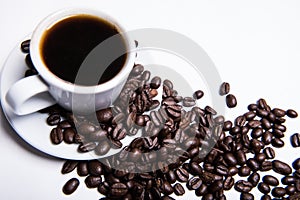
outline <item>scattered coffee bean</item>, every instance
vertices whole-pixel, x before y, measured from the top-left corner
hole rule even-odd
[[[230,84],[226,82],[223,82],[220,87],[219,92],[219,94],[223,96],[224,95],[228,94],[230,91]]]
[[[62,129],[57,127],[58,128],[53,128],[50,133],[50,138],[52,143],[55,144],[60,144],[63,140],[63,133]]]
[[[174,193],[178,196],[180,196],[184,194],[185,193],[185,189],[183,187],[180,183],[176,183],[174,186]]]
[[[232,94],[228,94],[226,97],[226,104],[228,108],[232,108],[236,107],[237,103],[236,97],[233,95]]]
[[[269,185],[263,182],[262,182],[258,184],[258,189],[261,193],[268,194],[271,190]]]
[[[198,90],[194,92],[193,97],[196,99],[200,99],[204,96],[204,92],[202,90]]]
[[[282,187],[276,187],[272,189],[272,195],[275,197],[282,197],[286,194],[286,190]]]
[[[237,190],[239,192],[246,192],[246,193],[251,191],[252,187],[253,187],[251,183],[247,181],[243,180],[240,180],[236,182],[234,186],[235,190]]]
[[[295,110],[289,109],[286,111],[286,115],[291,118],[295,118],[299,115],[298,114]]]
[[[287,164],[283,162],[278,160],[273,160],[275,161],[272,161],[273,166],[273,170],[277,173],[284,175],[289,175],[292,171],[291,167]]]
[[[291,144],[293,147],[299,147],[300,145],[300,134],[298,133],[293,134],[290,138]]]
[[[254,200],[254,198],[253,194],[249,193],[247,193],[243,192],[242,194],[241,192],[241,196],[240,199],[243,200]]]
[[[58,125],[61,119],[59,114],[54,114],[50,115],[47,119],[47,124],[51,126]]]
[[[247,180],[251,183],[253,187],[256,187],[260,180],[260,176],[257,172],[253,172],[248,178]]]
[[[101,183],[102,179],[100,176],[93,176],[89,175],[91,176],[87,176],[85,180],[85,183],[88,188],[94,188],[99,187],[97,186]]]
[[[30,39],[26,40],[21,43],[21,51],[24,53],[29,53]]]
[[[293,168],[296,170],[300,169],[300,158],[297,158],[292,164]]]
[[[69,195],[71,194],[78,188],[79,184],[79,180],[77,178],[73,178],[71,179],[65,183],[65,186],[64,184],[62,191],[63,189],[64,194]]]

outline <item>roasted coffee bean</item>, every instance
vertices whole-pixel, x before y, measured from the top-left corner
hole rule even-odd
[[[194,99],[191,97],[184,97],[183,100],[183,106],[187,107],[191,107],[195,105],[196,105],[195,99]]]
[[[293,168],[296,170],[300,169],[300,158],[297,158],[292,164]]]
[[[147,82],[150,78],[151,74],[151,72],[147,70],[145,70],[142,74],[142,75],[141,79]]]
[[[202,184],[202,180],[200,178],[196,177],[191,177],[193,178],[189,179],[186,185],[189,190],[195,190],[199,188]]]
[[[228,94],[226,97],[226,104],[228,108],[232,108],[236,107],[237,103],[236,97],[233,95],[232,94]]]
[[[110,121],[111,119],[112,121],[113,115],[112,110],[111,108],[107,108],[105,109],[104,109],[96,111],[96,115],[99,122],[104,123],[106,123]]]
[[[263,195],[261,198],[261,200],[272,200],[271,196],[269,195]]]
[[[174,188],[174,192],[177,196],[181,196],[185,193],[185,189],[183,187],[180,183],[176,183],[173,187]]]
[[[111,195],[116,197],[120,197],[125,195],[128,191],[128,190],[127,186],[123,183],[115,183],[111,185],[110,192]]]
[[[177,177],[177,180],[181,182],[187,182],[189,178],[189,174],[186,170],[182,168],[179,168],[175,170],[175,173]]]
[[[286,111],[286,115],[291,118],[295,118],[299,115],[298,114],[295,110],[289,109]]]
[[[154,89],[158,89],[160,87],[161,83],[161,78],[157,76],[156,76],[152,78],[150,82],[150,87]]]
[[[202,200],[213,200],[214,198],[213,194],[209,193],[205,194],[202,198]]]
[[[236,126],[240,126],[240,127],[244,126],[245,122],[246,122],[246,118],[242,115],[240,116],[239,116],[234,120],[236,121],[234,121]]]
[[[284,117],[286,113],[284,110],[278,108],[274,108],[272,111],[276,116],[277,117]]]
[[[263,133],[262,138],[262,143],[263,141],[265,145],[271,144],[273,136],[271,132],[267,131]]]
[[[61,128],[57,127],[58,128],[53,128],[50,133],[50,138],[52,143],[55,144],[60,144],[63,140],[63,132]]]
[[[77,174],[80,176],[87,176],[89,174],[88,167],[88,162],[86,161],[79,161],[78,165],[77,166]]]
[[[92,160],[90,161],[89,161],[88,165],[88,169],[90,174],[95,176],[99,176],[103,174],[104,172],[103,166],[102,165],[100,161],[96,160]]]
[[[284,141],[279,138],[273,138],[271,142],[271,143],[273,147],[280,148],[284,146]]]
[[[275,197],[283,197],[286,193],[285,189],[282,187],[275,187],[274,189],[273,187],[271,194]]]
[[[233,176],[237,174],[238,172],[238,168],[234,166],[230,167],[229,167],[228,171],[228,175],[231,176]]]
[[[118,149],[122,148],[123,145],[121,141],[119,140],[110,140],[110,147],[113,149]]]
[[[269,130],[272,126],[270,122],[269,123],[268,119],[264,118],[262,119],[261,120],[262,129],[263,127],[265,130]]]
[[[249,167],[254,171],[255,171],[259,170],[260,166],[260,164],[253,158],[251,158],[246,161],[248,162],[246,162]]]
[[[254,158],[259,162],[261,163],[264,162],[267,157],[264,153],[257,153]]]
[[[257,172],[253,172],[247,179],[252,185],[254,187],[256,187],[258,183],[260,180],[260,176]]]
[[[214,193],[222,189],[223,187],[223,181],[221,180],[216,180],[218,181],[214,181],[209,187],[209,191],[212,193]]]
[[[284,175],[289,175],[292,171],[291,167],[287,164],[281,161],[277,160],[273,160],[272,162],[273,166],[273,170],[277,173]]]
[[[175,200],[175,199],[169,196],[164,196],[160,199],[163,200]]]
[[[286,176],[281,179],[282,184],[286,185],[290,185],[295,183],[296,182],[296,178],[292,176]]]
[[[263,171],[268,171],[272,169],[272,162],[270,161],[265,161],[261,163],[260,170]]]
[[[87,176],[85,180],[85,183],[88,188],[94,188],[99,187],[97,186],[101,183],[102,179],[101,176],[93,176],[89,175],[91,176]]]
[[[163,194],[168,195],[172,194],[174,191],[174,190],[170,183],[166,181],[164,181],[162,185],[162,190]]]
[[[253,194],[249,193],[242,192],[244,193],[241,193],[240,199],[243,200],[254,200],[254,198]]]
[[[202,184],[195,192],[196,196],[202,196],[206,194],[208,189],[207,185],[206,184]]]
[[[284,132],[286,131],[286,126],[285,126],[281,124],[275,124],[273,125],[274,127],[272,128],[277,129],[281,131]]]
[[[228,94],[230,91],[230,84],[226,82],[223,82],[220,87],[219,92],[220,95],[222,96]]]
[[[258,189],[261,193],[266,194],[268,194],[270,191],[271,190],[269,185],[263,182],[262,182],[258,184]]]
[[[63,165],[61,172],[62,174],[66,174],[71,172],[77,167],[78,161],[72,160],[66,160],[64,164]]]
[[[88,122],[83,122],[79,125],[78,130],[78,131],[80,134],[87,135],[88,135],[96,131],[96,128],[92,123]]]
[[[64,130],[63,133],[63,138],[64,142],[68,143],[66,144],[70,144],[74,143],[74,141],[76,133],[73,128],[68,128]]]
[[[75,134],[74,138],[74,142],[77,144],[81,144],[85,142],[86,141],[84,136],[77,133],[78,134]]]
[[[144,66],[140,64],[135,64],[132,70],[131,69],[131,74],[132,76],[136,76],[140,74],[144,71]]]
[[[196,162],[192,162],[189,164],[189,168],[191,172],[191,174],[195,175],[199,175],[202,174],[203,171],[201,166],[197,163]]]
[[[101,141],[105,139],[106,139],[108,134],[106,130],[100,129],[98,130],[97,130],[94,132],[90,133],[88,137],[92,140],[95,141]]]
[[[225,131],[229,131],[232,127],[232,122],[230,121],[225,121],[223,125],[223,130]]]
[[[233,154],[228,152],[229,153],[227,153],[223,156],[226,163],[230,166],[235,166],[237,164],[237,160]]]
[[[229,190],[233,187],[234,183],[234,178],[231,176],[227,176],[229,177],[226,177],[223,183],[223,189],[225,190]]]
[[[281,131],[277,129],[273,129],[272,134],[277,138],[283,138],[284,137],[284,133]]]
[[[247,166],[243,166],[239,168],[239,173],[238,171],[239,176],[244,177],[249,176],[251,172],[251,169]]]
[[[290,186],[285,187],[286,193],[288,195],[294,195],[296,192],[296,187],[292,185],[288,185]],[[300,196],[299,197],[300,199]],[[291,200],[291,197],[290,198]]]
[[[206,113],[207,114],[216,115],[217,113],[212,107],[208,106],[207,105],[204,109]]]
[[[95,146],[95,150],[94,148],[96,154],[99,155],[103,155],[107,154],[111,147],[108,141],[109,140],[102,140],[104,141],[100,141],[96,147]]]
[[[71,179],[65,183],[66,184],[62,187],[64,188],[62,189],[64,194],[69,195],[71,194],[78,188],[79,184],[79,180],[77,178],[73,178]]]
[[[279,182],[277,178],[271,175],[265,175],[262,179],[264,183],[265,183],[272,186],[278,186],[279,184]]]
[[[275,158],[275,153],[274,149],[270,147],[266,147],[263,151],[263,152],[266,156],[267,159],[271,159]]]
[[[135,162],[139,160],[142,156],[142,155],[141,151],[137,148],[135,148],[131,150],[129,154],[129,157],[130,161]]]
[[[30,39],[26,40],[21,43],[21,51],[24,53],[29,53]]]
[[[166,78],[163,82],[163,85],[168,87],[169,89],[173,89],[173,85],[172,81],[171,81],[167,79]]]
[[[217,165],[215,168],[216,173],[222,176],[227,176],[228,174],[228,168],[226,166],[222,165]]]
[[[83,143],[78,146],[78,151],[81,152],[86,152],[93,151],[96,147],[97,146],[95,142],[90,142],[86,143]]]
[[[193,93],[193,97],[196,99],[200,99],[204,96],[204,92],[202,90],[198,90]]]
[[[47,118],[46,122],[47,120],[47,124],[51,126],[58,125],[61,119],[59,114],[52,114]]]
[[[107,195],[109,191],[110,187],[108,183],[104,181],[105,182],[100,183],[98,187],[99,194],[100,193],[104,195]]]
[[[291,143],[292,146],[295,147],[299,147],[300,145],[300,134],[298,133],[294,133],[296,134],[291,135],[290,139]]]
[[[237,190],[239,192],[250,192],[253,186],[252,185],[250,182],[244,180],[240,180],[236,182],[234,186],[235,190]]]

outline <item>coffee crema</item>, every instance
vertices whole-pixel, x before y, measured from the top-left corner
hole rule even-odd
[[[52,26],[44,33],[40,47],[43,61],[51,72],[61,79],[65,80],[65,81],[79,85],[90,86],[104,83],[110,80],[118,74],[126,63],[127,53],[120,56],[116,52],[115,60],[107,66],[107,65],[98,60],[92,62],[92,70],[89,71],[89,74],[84,74],[86,77],[79,79],[76,78],[79,70],[83,62],[91,51],[102,42],[115,35],[120,33],[115,25],[103,19],[87,14],[80,14],[65,18],[59,21]],[[110,47],[102,57],[107,55],[112,57],[116,49],[120,52],[126,52],[126,47],[124,39],[120,36],[114,38],[114,41]],[[98,84],[93,79],[88,78],[93,75],[97,70],[101,70],[101,77],[97,78]]]

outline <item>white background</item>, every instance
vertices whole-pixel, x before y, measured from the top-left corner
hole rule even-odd
[[[2,66],[10,52],[24,36],[32,32],[38,22],[53,11],[66,7],[88,7],[101,10],[115,17],[129,30],[151,27],[169,29],[184,34],[202,46],[214,62],[223,80],[231,83],[232,92],[238,97],[238,107],[233,110],[227,110],[226,116],[230,119],[246,111],[246,106],[263,96],[271,106],[285,108],[283,109],[294,108],[300,112],[300,81],[299,76],[300,56],[300,2],[296,0],[292,1],[263,0],[242,1],[238,0],[198,1],[181,1],[167,0],[161,1],[113,0],[105,1],[51,0],[36,1],[32,0],[20,1],[12,0],[8,1],[0,0],[0,25],[1,29],[0,42],[0,66]],[[81,199],[96,200],[101,197],[96,190],[89,190],[84,186],[83,179],[77,191],[71,196],[62,195],[61,188],[64,183],[76,174],[61,175],[60,171],[63,161],[59,159],[46,156],[32,149],[29,145],[22,141],[10,127],[1,112],[0,145],[1,158],[0,165],[0,199],[6,200],[23,199],[39,199],[50,200]],[[300,130],[300,119],[290,119],[286,124],[288,128],[286,140],[286,148],[277,152],[278,157],[290,163],[299,155],[299,150],[289,148],[289,135]],[[196,199],[192,192],[180,198],[182,199]],[[228,195],[228,199],[240,199],[233,193]]]

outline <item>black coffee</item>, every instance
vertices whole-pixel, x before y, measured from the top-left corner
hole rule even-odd
[[[109,56],[115,58],[109,64],[105,64],[99,59],[91,61],[93,66],[89,66],[89,71],[83,75],[85,78],[76,78],[78,72],[81,65],[89,53],[98,45],[105,40],[119,33],[119,32],[115,26],[109,22],[102,19],[90,15],[83,14],[79,15],[71,16],[60,21],[55,24],[46,32],[45,32],[40,46],[43,60],[51,72],[60,78],[74,84],[76,79],[76,84],[88,86],[104,83],[110,80],[118,74],[124,65],[127,54],[117,54],[116,50],[123,52],[126,52],[125,42],[121,36],[115,37],[111,45],[104,53],[101,57]],[[100,75],[95,82],[95,73]]]

